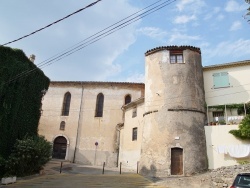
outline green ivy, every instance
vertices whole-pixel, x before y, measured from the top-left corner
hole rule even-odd
[[[245,114],[244,104],[226,104],[226,109],[237,109],[239,115],[240,114]],[[223,110],[224,112],[225,108],[225,105],[217,105],[213,106],[209,106],[208,108],[212,109]],[[246,114],[250,114],[250,102],[249,102],[245,104],[246,110]]]
[[[37,68],[37,66],[28,59],[22,50],[9,48],[9,47],[0,46],[0,115],[0,156],[6,160],[10,154],[17,139],[23,139],[25,135],[36,136],[38,131],[38,125],[41,113],[40,111],[41,105],[41,101],[43,96],[41,91],[48,88],[50,80],[47,78],[41,70]],[[17,79],[14,78],[22,73],[30,70],[36,70],[28,74],[26,74]]]
[[[234,136],[239,138],[242,139],[250,139],[250,114],[248,114],[248,116],[247,114],[241,122],[239,126],[239,130],[231,130],[228,132],[234,135]]]

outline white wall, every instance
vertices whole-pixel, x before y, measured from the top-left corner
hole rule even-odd
[[[224,166],[228,166],[240,164],[236,161],[247,160],[249,160],[249,157],[245,159],[238,159],[230,157],[230,155],[226,154],[219,154],[217,150],[218,146],[230,146],[240,144],[250,144],[249,141],[243,141],[239,139],[238,139],[233,135],[229,133],[229,131],[234,129],[238,129],[238,125],[223,125],[219,126],[205,126],[206,142],[207,152],[209,165],[209,169],[215,169]]]
[[[249,80],[250,72],[250,65],[244,65],[246,66],[241,66],[229,67],[229,66],[222,68],[212,69],[205,68],[203,73],[204,77],[205,99],[208,106],[217,105],[231,104],[236,103],[245,103],[249,101],[250,101],[250,78]],[[218,73],[221,72],[227,72],[229,73],[229,77],[230,87],[226,88],[222,88],[214,89],[213,86],[213,73]]]
[[[124,127],[121,131],[121,138],[120,147],[119,162],[122,162],[122,165],[124,168],[135,169],[137,168],[137,161],[140,161],[141,150],[141,146],[143,130],[144,121],[143,120],[144,107],[144,103],[142,103],[137,105],[137,116],[133,118],[132,115],[133,111],[133,107],[130,108],[126,110],[125,114],[125,118]],[[137,140],[132,141],[132,129],[134,128],[137,127]]]
[[[93,83],[89,82],[83,83],[83,90],[80,82],[73,82],[69,83],[65,82],[52,82],[44,98],[42,107],[44,111],[39,124],[39,134],[44,135],[47,140],[53,143],[53,140],[58,136],[63,136],[68,139],[68,145],[66,159],[72,161],[74,156],[75,146],[77,149],[75,158],[75,162],[92,165],[102,165],[105,161],[107,166],[116,166],[117,160],[117,150],[116,146],[117,138],[117,133],[116,128],[117,124],[123,122],[123,112],[121,108],[124,104],[125,96],[130,93],[132,100],[142,97],[144,93],[144,84],[135,84],[123,83],[119,84],[106,82],[104,83]],[[71,94],[71,100],[69,116],[61,116],[62,107],[64,95],[68,90]],[[104,97],[103,117],[95,117],[96,98],[99,93],[103,93]],[[66,122],[65,130],[59,130],[61,120]],[[77,131],[78,134],[77,147],[76,144]],[[98,147],[95,146],[95,142],[98,142]],[[82,104],[81,113],[80,110],[80,105]]]

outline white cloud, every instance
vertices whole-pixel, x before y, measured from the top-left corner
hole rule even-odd
[[[130,75],[126,80],[126,82],[133,82],[140,83],[144,83],[145,79],[145,75],[143,74],[138,73],[134,73]]]
[[[176,7],[177,7],[176,11],[180,12],[183,14],[177,16],[173,19],[173,23],[176,24],[185,24],[190,22],[193,21],[193,26],[198,26],[199,24],[199,22],[198,22],[201,14],[203,14],[204,6],[205,8],[206,4],[204,0],[181,0],[176,2]]]
[[[185,34],[181,34],[180,32],[173,32],[173,33],[170,37],[169,42],[171,43],[175,42],[173,43],[177,43],[184,44],[194,40],[200,40],[200,36],[196,36],[198,35],[194,36]]]
[[[33,36],[9,46],[22,49],[27,55],[36,54],[36,64],[64,50],[90,36],[106,27],[139,10],[139,9],[129,4],[127,0],[114,1],[110,0],[106,0],[105,3],[100,2],[94,6],[59,23]],[[73,54],[49,66],[44,69],[45,74],[53,80],[94,80],[92,81],[108,80],[116,75],[121,74],[121,64],[114,64],[114,61],[130,47],[136,41],[136,27],[139,21],[124,28]],[[26,34],[74,11],[87,4],[89,2],[65,1],[62,4],[60,0],[51,1],[47,0],[43,3],[39,2],[28,3],[28,0],[23,0],[26,5],[23,15],[18,13],[4,23],[0,21],[0,28],[6,28],[1,30],[1,34],[6,37],[6,42],[22,34]],[[20,20],[24,20],[22,24],[27,25],[27,27],[18,27]],[[6,17],[10,17],[11,14],[6,11]],[[20,1],[15,6],[20,8]],[[0,12],[1,19],[4,19],[2,15],[5,14]],[[46,10],[46,14],[44,16],[44,10]]]
[[[176,3],[177,8],[180,12],[184,11],[189,12],[194,12],[201,11],[201,8],[205,6],[206,5],[204,0],[181,0]]]
[[[239,11],[246,10],[246,8],[244,4],[240,5],[237,1],[233,0],[231,0],[227,2],[225,9],[227,12],[235,12]]]
[[[212,49],[206,50],[206,54],[210,57],[219,57],[228,56],[232,57],[239,58],[246,55],[249,56],[250,54],[250,40],[238,39],[240,40],[234,41],[225,41],[220,43],[215,47]]]
[[[159,28],[153,27],[142,27],[144,28],[137,29],[137,32],[147,36],[151,38],[161,39],[165,37],[167,34],[167,32]]]
[[[192,3],[196,0],[182,0],[178,2],[177,5],[176,5],[179,11],[183,11],[186,6],[187,8],[187,5]]]
[[[230,29],[230,31],[233,31],[238,30],[242,27],[242,23],[239,21],[235,21],[232,25]]]
[[[174,21],[175,24],[184,24],[189,22],[193,20],[196,20],[196,16],[194,15],[190,16],[184,15],[180,16],[177,16]]]
[[[220,12],[220,7],[215,7],[212,9],[214,10],[205,15],[204,20],[208,20],[212,18],[212,17]]]
[[[177,16],[174,21],[174,23],[179,24],[184,24],[189,22],[193,20],[196,20],[196,16],[194,15],[190,16],[184,15],[180,16]]]
[[[219,21],[221,21],[226,17],[222,14],[219,14],[216,19]]]

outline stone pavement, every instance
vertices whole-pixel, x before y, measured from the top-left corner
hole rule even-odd
[[[87,188],[91,187],[119,188],[146,188],[157,187],[159,188],[163,186],[158,186],[153,183],[147,179],[137,174],[133,174],[111,175],[94,175],[72,174],[56,174],[54,175],[45,175],[30,179],[26,180],[20,180],[13,184],[6,185],[2,187],[8,188],[8,187],[12,188],[14,187],[18,188],[22,187],[41,188],[53,188],[57,187],[64,188]]]
[[[45,167],[41,175],[35,175],[22,178],[18,178],[16,183],[7,185],[0,185],[0,188],[16,187],[17,188],[22,187],[41,188],[52,188],[57,187],[64,188],[76,188],[80,187],[85,188],[91,187],[120,188],[132,188],[143,187],[147,188],[154,187],[164,187],[156,184],[142,176],[127,170],[123,170],[121,175],[118,168],[105,168],[105,174],[102,174],[102,167],[85,166],[76,164],[70,163],[66,161],[55,160],[51,160]],[[63,162],[62,173],[60,173],[60,168],[61,162]]]

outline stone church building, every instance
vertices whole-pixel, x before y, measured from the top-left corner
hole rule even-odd
[[[191,46],[166,46],[152,49],[145,53],[145,83],[109,82],[88,82],[52,81],[48,90],[42,102],[42,114],[39,125],[39,134],[44,135],[47,140],[53,143],[53,150],[52,157],[88,165],[101,165],[105,162],[106,166],[115,167],[121,162],[123,167],[135,169],[139,166],[140,173],[152,176],[190,175],[206,170],[208,166],[205,126],[213,119],[213,113],[206,108],[205,90],[213,89],[221,88],[225,88],[226,78],[221,75],[221,82],[211,75],[226,67],[227,73],[230,67],[247,67],[249,71],[250,61],[225,64],[221,66],[202,67],[201,60],[201,52],[199,48]],[[249,102],[249,95],[240,102]],[[212,104],[211,98],[207,101]],[[204,82],[203,77],[208,78]],[[209,76],[205,73],[209,71]],[[211,84],[206,87],[206,83]]]

